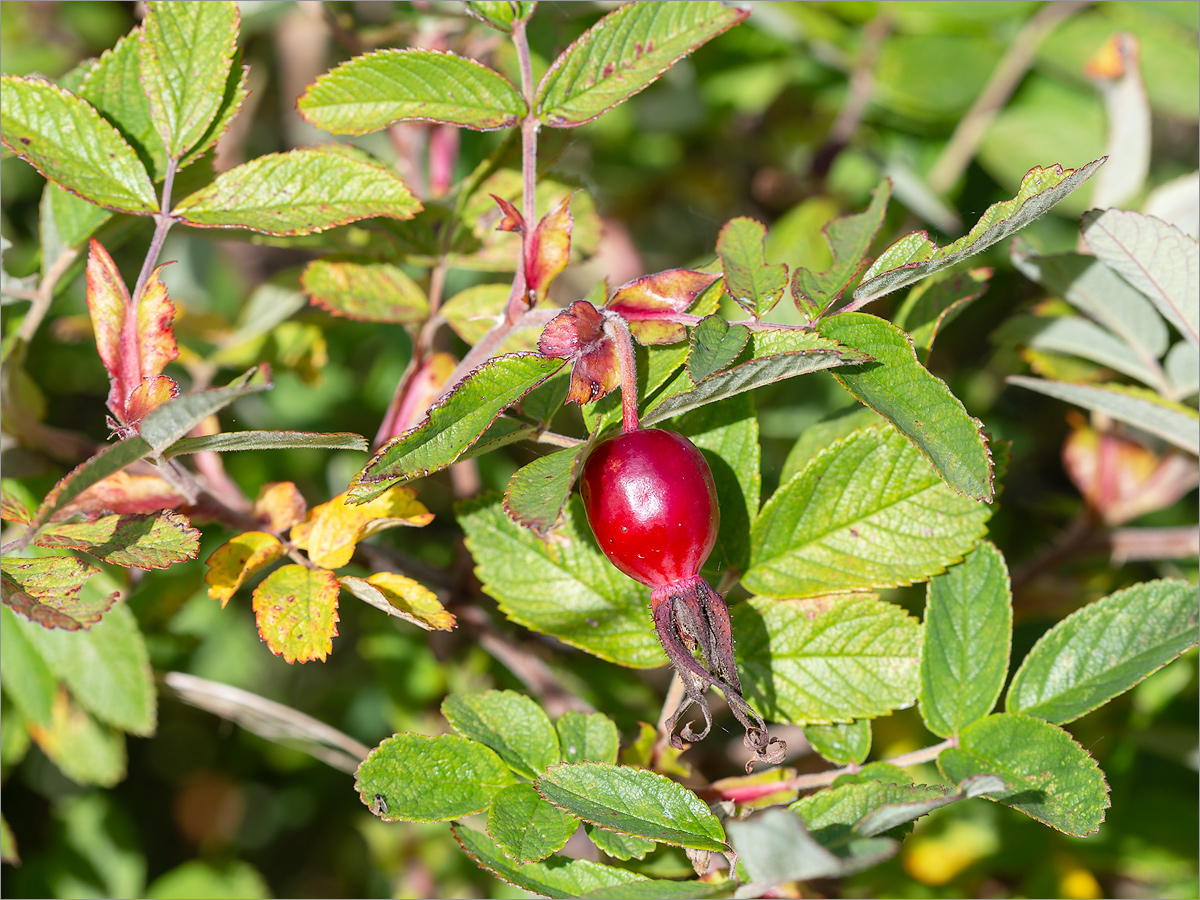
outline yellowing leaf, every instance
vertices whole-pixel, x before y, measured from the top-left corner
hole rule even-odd
[[[244,533],[228,541],[211,554],[206,563],[209,568],[205,578],[210,598],[220,600],[223,608],[237,590],[251,574],[284,554],[284,546],[273,534],[255,531]]]
[[[183,504],[184,498],[169,484],[157,475],[133,475],[123,469],[93,484],[56,512],[52,518],[56,520],[66,519],[78,513],[90,518],[106,514],[130,514],[151,512],[178,507]]]
[[[570,257],[570,248],[573,219],[568,209],[571,198],[570,194],[539,222],[530,241],[526,263],[527,287],[537,304],[546,298],[550,283],[565,269]]]
[[[406,525],[420,527],[431,521],[433,516],[416,498],[415,490],[403,486],[393,488],[373,500],[356,506],[348,504],[344,493],[312,509],[307,521],[293,528],[291,535],[293,543],[307,551],[310,558],[315,564],[329,568],[338,568],[349,563],[358,541],[385,529]]]
[[[305,662],[315,659],[324,660],[332,648],[332,639],[337,633],[338,580],[333,573],[325,569],[312,569],[299,565],[287,565],[276,570],[254,590],[253,605],[260,636],[276,656],[283,656],[288,663]]]
[[[412,579],[397,573],[384,572],[373,575],[366,579],[349,576],[340,579],[342,586],[361,599],[384,612],[398,617],[427,630],[452,630],[457,625],[455,616],[445,609],[434,592]]]
[[[254,503],[252,513],[254,517],[266,523],[272,532],[281,532],[306,519],[307,503],[293,482],[272,482],[263,485]]]
[[[193,559],[197,554],[200,534],[182,514],[171,510],[147,515],[110,515],[92,522],[56,524],[44,528],[34,542],[40,546],[69,548],[83,550],[111,564],[146,569],[162,569],[183,561]]]
[[[107,596],[96,594],[86,600],[80,596],[83,585],[99,571],[96,567],[72,557],[20,558],[9,556],[0,561],[3,573],[0,594],[4,603],[30,620],[47,628],[59,628],[72,631],[91,628],[112,605],[120,594],[115,592]]]

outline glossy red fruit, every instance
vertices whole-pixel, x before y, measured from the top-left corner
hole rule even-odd
[[[642,583],[656,588],[694,579],[714,546],[719,524],[719,510],[711,471],[701,452],[684,436],[667,430],[649,429],[624,433],[598,445],[587,459],[581,477],[581,493],[588,521],[602,551],[619,570]]]

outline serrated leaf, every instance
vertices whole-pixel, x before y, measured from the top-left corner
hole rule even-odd
[[[1117,384],[1087,385],[1020,376],[1008,376],[1007,382],[1089,409],[1109,415],[1113,418],[1157,436],[1195,455],[1200,455],[1200,435],[1197,412],[1181,404],[1165,400],[1152,391]]]
[[[1081,227],[1083,240],[1091,251],[1152,301],[1163,316],[1194,345],[1200,340],[1200,245],[1197,240],[1175,226],[1154,217],[1127,210],[1110,209],[1105,211],[1093,210],[1084,214]]]
[[[92,627],[112,606],[119,594],[81,596],[82,587],[99,571],[96,567],[72,557],[50,557],[29,559],[7,556],[0,560],[2,569],[3,603],[44,628],[73,631]]]
[[[4,145],[33,165],[50,180],[99,205],[130,213],[146,214],[158,211],[158,203],[150,179],[136,153],[115,128],[79,97],[46,81],[5,75],[0,78],[0,132]]]
[[[649,770],[598,763],[560,764],[547,770],[535,783],[539,793],[552,803],[591,824],[673,845],[718,852],[728,849],[720,822],[694,793],[666,777]]]
[[[579,820],[542,799],[531,784],[516,784],[502,790],[495,797],[489,810],[487,827],[488,833],[505,854],[519,863],[534,862],[545,858],[563,847],[578,828]]]
[[[575,302],[548,322],[542,331],[537,346],[539,353],[546,357],[566,360],[571,363],[571,378],[567,401],[582,405],[603,398],[615,389],[620,381],[620,365],[613,319],[608,318],[586,299]]]
[[[589,761],[616,764],[620,741],[615,723],[608,717],[600,713],[585,714],[569,709],[555,722],[563,761],[570,763]]]
[[[564,510],[563,523],[552,541],[544,542],[512,521],[502,510],[498,497],[492,495],[461,505],[457,515],[485,592],[496,599],[502,612],[514,621],[607,660],[631,667],[645,668],[663,665],[667,660],[656,638],[648,608],[649,591],[615,569],[599,551],[587,527],[579,499],[574,498]]]
[[[873,812],[890,804],[907,803],[944,803],[951,790],[945,785],[917,785],[909,783],[886,783],[873,780],[840,784],[802,798],[789,806],[790,810],[802,819],[815,840],[826,847],[843,845],[855,836],[855,825]],[[895,824],[903,824],[907,819]]]
[[[533,305],[543,302],[546,298],[550,285],[568,264],[570,257],[571,237],[574,221],[569,209],[572,196],[568,195],[560,204],[543,217],[530,237],[525,261],[527,289]]]
[[[423,290],[399,267],[383,263],[364,264],[325,260],[314,260],[308,264],[301,277],[303,288],[311,297],[313,303],[336,315],[367,321],[412,324],[423,322],[428,314],[428,300]]]
[[[47,630],[29,622],[19,622],[25,636],[34,646],[53,674],[65,683],[81,706],[104,723],[141,736],[152,735],[156,726],[156,693],[145,640],[129,607],[122,603],[110,611],[88,631]]]
[[[244,396],[270,389],[272,385],[269,367],[262,365],[248,371],[222,388],[207,389],[182,396],[154,409],[142,419],[139,428],[140,437],[148,442],[150,450],[142,455],[163,453],[209,416],[214,414]]]
[[[388,738],[372,751],[357,769],[355,786],[364,804],[374,808],[376,796],[383,798],[381,819],[389,821],[440,822],[482,812],[503,789],[516,783],[513,775],[493,751],[482,745],[456,735],[429,736],[405,733]]]
[[[239,23],[238,5],[227,0],[194,4],[165,3],[149,2],[140,37],[141,82],[147,95],[153,123],[169,157],[177,159],[199,144],[220,111],[236,47]]]
[[[768,720],[806,725],[875,717],[912,704],[918,692],[921,636],[920,625],[900,608],[868,595],[833,595],[803,600],[778,601],[757,596],[731,609],[744,697]]]
[[[111,515],[90,522],[53,524],[43,528],[34,540],[38,546],[82,550],[110,564],[149,570],[168,568],[176,563],[194,559],[198,551],[200,534],[180,512],[164,511],[159,513],[138,515]]]
[[[649,410],[642,415],[642,425],[648,426],[712,402],[768,384],[807,373],[845,365],[855,365],[862,361],[861,354],[815,335],[797,332],[796,349],[757,357],[725,371],[710,376],[698,384],[691,383],[690,378],[674,392],[664,392],[652,402]],[[801,337],[806,346],[801,346]]]
[[[474,60],[446,52],[418,48],[388,49],[357,56],[318,78],[299,99],[297,106],[302,116],[313,125],[336,134],[361,134],[381,130],[396,122],[410,120],[436,121],[478,130],[492,130],[513,126],[527,112],[523,98],[507,79]]]
[[[891,193],[891,181],[885,178],[872,192],[872,200],[867,210],[860,214],[838,217],[821,229],[829,248],[832,262],[829,268],[819,273],[802,267],[797,267],[792,278],[792,293],[798,309],[813,321],[833,304],[850,285],[866,263],[871,243],[882,223]]]
[[[570,127],[586,123],[647,87],[676,61],[744,19],[749,11],[726,7],[715,0],[698,2],[691,1],[660,4],[628,3],[604,17],[567,48],[550,67],[536,90],[535,108],[542,123],[551,127]]]
[[[569,498],[588,444],[581,444],[575,447],[566,448],[538,458],[517,470],[510,479],[504,495],[504,509],[514,521],[543,537],[555,527]]]
[[[910,290],[899,310],[892,318],[893,324],[909,333],[919,361],[926,364],[933,345],[940,332],[968,306],[986,292],[994,271],[990,268],[978,268],[952,273],[939,273],[919,283]]]
[[[422,527],[432,521],[433,515],[416,498],[416,491],[406,487],[394,487],[365,503],[351,505],[346,492],[311,509],[305,521],[293,527],[290,535],[294,545],[305,550],[315,565],[333,569],[349,564],[358,542],[373,534],[386,529],[403,526]]]
[[[975,499],[991,500],[994,491],[990,455],[978,420],[971,417],[943,381],[930,373],[917,360],[911,339],[897,327],[881,319],[861,313],[843,313],[823,321],[820,326],[821,334],[869,355],[873,361],[851,370],[835,373],[835,378],[856,398],[885,417],[919,449],[952,488]]]
[[[25,636],[21,622],[11,610],[0,606],[0,680],[3,684],[4,696],[12,701],[25,720],[45,725],[49,724],[58,683],[46,662],[31,640]]]
[[[94,485],[98,483],[151,453],[153,448],[145,439],[139,436],[135,436],[108,446],[78,466],[59,481],[43,500],[30,527],[40,526]]]
[[[597,848],[608,857],[621,860],[642,859],[655,848],[656,844],[652,841],[632,835],[625,834],[608,830],[594,826],[588,825],[586,829],[588,835]]]
[[[743,580],[748,590],[774,597],[810,597],[840,590],[863,590],[907,584],[926,579],[961,559],[983,533],[991,509],[984,503],[961,496],[946,485],[910,442],[887,425],[856,431],[822,452],[765,504],[753,526],[751,537],[751,566]]]
[[[283,556],[285,549],[279,539],[269,533],[258,531],[250,531],[234,537],[218,548],[206,560],[207,571],[204,578],[210,599],[219,599],[223,609],[248,577],[271,562]]]
[[[306,518],[307,512],[307,502],[293,482],[268,482],[261,487],[253,505],[252,512],[253,517],[266,523],[271,531],[282,532]]]
[[[282,656],[289,664],[317,659],[324,661],[332,648],[332,638],[337,635],[339,586],[336,576],[328,570],[292,564],[278,568],[259,584],[253,592],[253,606],[260,636],[275,655]]]
[[[373,575],[366,579],[349,576],[340,578],[340,584],[360,599],[388,614],[401,618],[426,630],[452,630],[456,625],[456,617],[445,609],[435,593],[414,580],[397,573],[386,572]]]
[[[1005,785],[1002,779],[993,775],[976,775],[963,780],[955,791],[949,791],[942,797],[902,799],[885,804],[870,811],[855,825],[855,830],[859,835],[870,837],[878,835],[908,823],[933,811],[955,802],[1003,790]]]
[[[780,475],[780,485],[785,484],[807,465],[811,459],[836,441],[859,429],[883,424],[885,420],[869,407],[858,406],[821,421],[807,428],[796,441],[785,460]]]
[[[505,409],[515,403],[561,368],[562,361],[528,353],[522,353],[493,358],[468,374],[456,388],[431,407],[427,416],[420,424],[386,443],[356,478],[349,492],[351,501],[363,502],[377,496],[393,484],[429,474],[447,467],[455,461],[474,443]]]
[[[1196,644],[1198,611],[1195,587],[1180,580],[1159,580],[1130,586],[1080,609],[1046,632],[1025,658],[1012,681],[1005,704],[1008,711],[1028,714],[1058,724],[1069,723],[1127,690]]]
[[[306,235],[367,218],[409,219],[423,208],[400,179],[381,166],[343,153],[314,149],[297,149],[288,152],[264,155],[221,173],[212,183],[181,200],[171,212],[182,222],[197,227],[244,228],[276,236]]]
[[[29,523],[34,513],[36,503],[31,493],[17,480],[3,477],[0,481],[0,517],[4,520],[24,524]]]
[[[548,860],[523,865],[515,864],[485,835],[456,824],[452,827],[452,833],[462,848],[476,863],[502,880],[534,893],[559,900],[570,900],[581,897],[600,889],[634,883],[650,883],[646,877],[626,870],[586,860],[569,860],[562,857],[552,857]]]
[[[959,746],[946,749],[938,757],[938,767],[947,778],[958,781],[980,774],[998,775],[1004,781],[1008,789],[989,795],[989,799],[1009,805],[1034,819],[1073,836],[1084,837],[1097,831],[1109,806],[1108,785],[1095,760],[1064,730],[1043,720],[1022,714],[997,713],[967,727],[959,737]]]
[[[492,690],[479,694],[452,694],[444,700],[441,707],[444,717],[462,736],[491,748],[516,774],[532,779],[536,778],[550,766],[559,762],[561,758],[556,730],[543,710],[530,697],[511,691]]]
[[[803,726],[804,735],[815,752],[825,759],[838,765],[854,764],[859,765],[863,763],[870,751],[872,736],[870,719],[863,719],[844,724],[832,724],[826,725],[814,724]]]
[[[955,734],[992,711],[1007,678],[1012,631],[1012,598],[1008,571],[1001,553],[989,541],[983,541],[959,563],[929,581],[926,601],[922,665],[921,715],[930,731],[945,738]]]
[[[750,332],[744,325],[728,323],[718,315],[712,315],[704,318],[695,326],[691,335],[690,350],[686,364],[690,378],[695,383],[699,383],[709,376],[728,368],[740,354],[750,337]]]
[[[726,222],[718,236],[716,248],[722,262],[725,288],[730,297],[751,315],[758,318],[769,312],[779,300],[787,283],[787,266],[782,264],[767,264],[765,257],[766,228],[762,223],[748,217],[739,217]]]
[[[170,446],[163,452],[163,457],[169,459],[177,456],[205,452],[229,452],[251,450],[307,449],[334,449],[366,452],[369,448],[366,440],[361,435],[350,433],[323,433],[288,431],[243,431],[221,433],[181,439]]]
[[[854,292],[855,301],[864,303],[889,293],[981,251],[1019,230],[1046,212],[1090,178],[1103,162],[1103,158],[1076,169],[1064,169],[1060,164],[1049,168],[1033,167],[1023,178],[1015,198],[991,205],[969,233],[946,247],[937,247],[925,232],[917,232],[900,239],[875,260]]]
[[[81,707],[71,701],[65,689],[57,694],[49,724],[44,726],[31,722],[27,723],[30,735],[50,760],[69,778],[79,784],[111,787],[124,778],[127,764],[124,736],[116,729],[99,723]]]

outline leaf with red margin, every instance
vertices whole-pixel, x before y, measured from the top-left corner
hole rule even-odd
[[[348,504],[346,492],[312,509],[305,521],[293,527],[289,535],[295,547],[306,550],[312,563],[333,569],[348,565],[358,542],[382,530],[401,526],[422,527],[432,521],[433,515],[416,498],[416,492],[409,487],[397,486],[370,500],[356,505]]]
[[[787,283],[788,267],[783,264],[767,264],[765,254],[766,226],[754,219],[743,216],[731,220],[722,227],[717,240],[717,252],[722,260],[726,290],[731,298],[751,315],[757,318],[769,312],[779,300]]]
[[[85,600],[80,598],[81,588],[99,569],[74,557],[50,557],[33,559],[4,557],[0,564],[2,571],[2,587],[0,593],[3,603],[32,621],[47,628],[57,628],[72,631],[91,628],[116,601],[118,592]]]
[[[285,551],[282,543],[274,535],[259,531],[250,531],[234,537],[215,550],[206,561],[208,569],[204,579],[211,599],[219,599],[223,609],[237,590],[250,575],[283,555]]]
[[[491,196],[501,208],[503,215],[496,227],[496,231],[523,233],[525,229],[525,224],[523,216],[511,202],[493,193],[488,196]]]
[[[604,315],[585,299],[575,302],[546,325],[538,344],[538,349],[544,356],[570,360],[573,364],[570,390],[566,402],[574,401],[581,404],[595,400],[610,393],[620,382],[620,373],[616,346],[604,320]]]
[[[541,219],[529,242],[526,264],[526,276],[527,288],[535,305],[545,299],[550,285],[568,264],[570,256],[571,236],[574,221],[568,209],[573,194],[567,196],[557,207]]]
[[[45,527],[34,540],[38,546],[81,550],[111,564],[144,569],[165,569],[177,563],[193,559],[197,556],[200,534],[183,515],[172,510],[149,515],[110,515],[92,522],[57,524]]]
[[[686,339],[686,328],[673,320],[675,316],[686,311],[703,291],[720,278],[719,274],[701,272],[680,268],[643,276],[619,287],[606,305],[606,309],[620,314],[628,321],[631,332],[643,344],[673,343]]]
[[[18,483],[9,479],[4,479],[0,484],[0,516],[3,520],[26,524],[30,521],[33,515],[33,508],[26,500],[23,487]]]
[[[175,489],[158,475],[135,475],[125,471],[119,471],[95,483],[50,516],[52,521],[64,520],[79,514],[89,519],[112,514],[136,514],[176,508],[184,504],[184,498]]]
[[[339,584],[335,575],[326,569],[311,569],[301,565],[287,565],[275,570],[253,592],[253,606],[260,636],[275,655],[282,656],[289,664],[317,659],[324,661],[332,648],[332,638],[337,635]]]

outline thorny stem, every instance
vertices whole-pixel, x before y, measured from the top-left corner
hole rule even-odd
[[[168,232],[176,220],[169,213],[178,160],[168,159],[163,182],[159,213],[155,214],[156,228],[142,268],[131,297],[135,303],[138,300],[160,254]]]
[[[636,364],[630,331],[623,317],[618,314],[605,311],[606,328],[611,331],[616,346],[621,383],[623,431],[627,433],[641,429],[637,405],[637,385]]]

